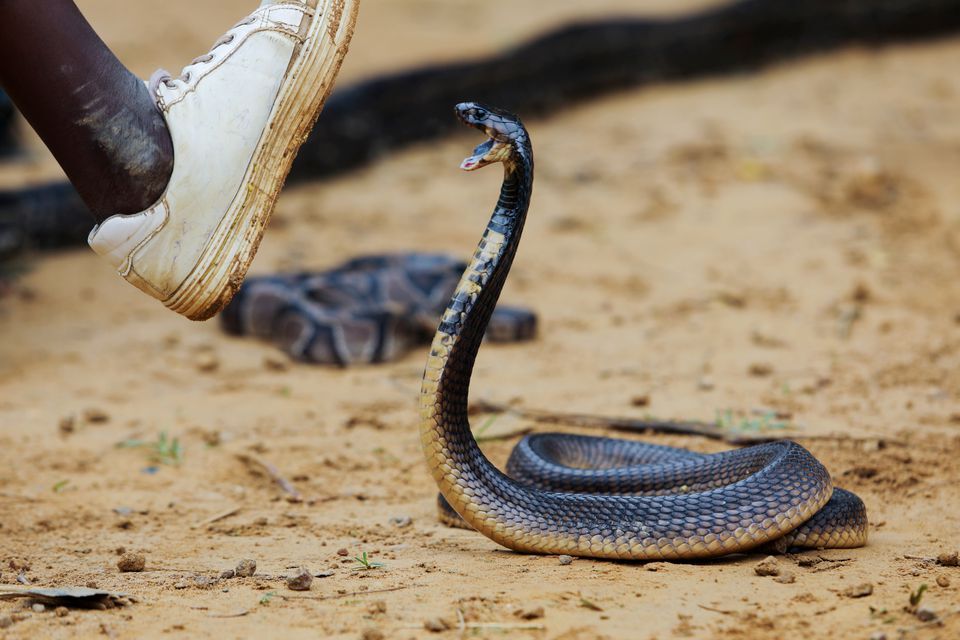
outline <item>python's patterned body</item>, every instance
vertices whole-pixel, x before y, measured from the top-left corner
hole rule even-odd
[[[461,166],[468,171],[494,162],[504,163],[504,179],[498,203],[473,258],[465,271],[435,334],[423,379],[420,406],[420,436],[426,460],[445,500],[470,526],[504,546],[521,551],[637,560],[699,558],[749,550],[766,544],[853,547],[866,543],[867,525],[864,503],[853,494],[833,488],[831,477],[822,464],[797,443],[782,441],[709,455],[604,438],[548,434],[522,440],[507,471],[519,480],[500,472],[484,456],[471,433],[468,417],[468,392],[475,358],[516,252],[528,208],[533,178],[533,154],[528,134],[516,116],[472,103],[457,105],[458,118],[489,136]]]
[[[410,253],[359,257],[325,272],[249,277],[221,315],[222,326],[227,332],[237,335],[250,335],[271,340],[298,361],[345,366],[394,360],[415,345],[428,344],[434,327],[466,264],[444,255]],[[536,332],[537,317],[527,309],[503,307],[492,319],[486,335],[493,341],[507,342],[533,339]]]

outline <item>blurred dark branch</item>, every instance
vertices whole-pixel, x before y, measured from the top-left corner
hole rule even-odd
[[[960,0],[746,0],[681,18],[660,20],[627,18],[577,24],[551,32],[492,57],[476,61],[434,66],[368,80],[335,92],[297,158],[290,176],[291,182],[318,179],[361,166],[394,149],[446,135],[457,127],[451,107],[462,100],[480,100],[514,111],[528,118],[545,115],[592,97],[645,84],[756,70],[773,63],[851,45],[874,46],[954,34],[960,27]],[[50,216],[49,222],[31,218],[19,226],[32,238],[35,231],[44,234],[35,245],[50,246],[84,242],[90,221],[85,208],[68,186],[54,186],[0,196],[0,245],[4,245],[4,233],[16,216]],[[4,103],[0,97],[0,149],[4,134]]]
[[[746,0],[682,18],[663,20],[625,18],[572,25],[542,36],[493,57],[477,61],[431,67],[370,80],[336,92],[301,151],[291,175],[292,180],[314,179],[361,166],[387,151],[438,137],[458,128],[451,111],[454,103],[474,99],[509,109],[527,118],[548,114],[579,101],[614,91],[656,82],[683,80],[701,76],[756,70],[771,63],[853,44],[877,46],[892,42],[945,35],[960,29],[960,3],[956,0]]]

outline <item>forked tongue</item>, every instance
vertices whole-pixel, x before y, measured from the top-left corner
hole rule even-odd
[[[484,158],[494,145],[494,141],[492,138],[477,146],[474,150],[473,154],[462,161],[460,168],[466,171],[470,171],[485,165]]]

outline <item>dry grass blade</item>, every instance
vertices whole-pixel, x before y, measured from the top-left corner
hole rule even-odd
[[[235,455],[240,461],[259,472],[264,473],[270,477],[284,492],[288,494],[293,501],[300,502],[303,500],[302,496],[289,480],[286,479],[273,464],[256,456],[244,453],[239,453]]]

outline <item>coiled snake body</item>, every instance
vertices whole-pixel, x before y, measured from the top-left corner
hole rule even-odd
[[[529,204],[533,177],[533,155],[529,136],[517,116],[474,103],[462,103],[455,109],[460,120],[489,136],[460,167],[468,171],[499,161],[505,169],[500,197],[473,258],[464,273],[435,334],[425,370],[420,397],[420,435],[425,458],[446,502],[467,524],[502,545],[517,551],[637,560],[699,558],[744,551],[768,544],[781,549],[791,546],[856,547],[866,543],[867,525],[864,505],[855,494],[834,489],[830,475],[820,462],[796,442],[782,441],[709,455],[615,439],[551,434],[528,437],[518,445],[508,465],[509,477],[494,467],[481,452],[470,430],[467,401],[471,374],[482,337],[515,256]]]
[[[345,366],[393,361],[415,345],[428,344],[437,321],[466,264],[444,255],[421,253],[365,255],[325,271],[248,277],[237,293],[220,315],[222,329],[233,335],[250,335],[271,340],[295,359],[304,362]],[[525,308],[499,306],[486,330],[487,338],[495,342],[514,342],[532,339],[536,333],[537,315]]]

